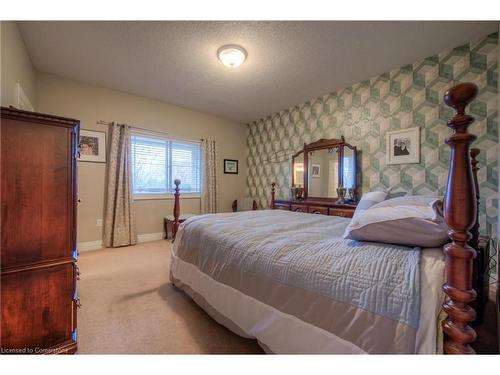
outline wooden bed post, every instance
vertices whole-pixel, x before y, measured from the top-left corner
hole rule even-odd
[[[476,319],[476,311],[467,304],[475,300],[477,294],[472,287],[473,259],[477,252],[467,244],[471,236],[469,231],[475,223],[477,212],[476,192],[470,160],[469,147],[476,137],[468,132],[468,126],[474,121],[473,117],[465,114],[465,107],[476,97],[478,90],[477,86],[471,83],[463,83],[453,87],[445,93],[444,100],[447,105],[454,108],[457,113],[446,123],[454,132],[445,142],[451,147],[450,166],[444,203],[444,212],[445,220],[450,229],[448,233],[452,242],[444,246],[445,259],[446,281],[442,289],[448,297],[442,308],[449,315],[443,323],[444,339],[444,353],[449,354],[475,354],[469,344],[475,341],[477,332],[467,324]]]
[[[276,186],[275,182],[272,182],[271,187],[272,187],[271,192],[271,209],[275,209],[275,184]]]
[[[172,232],[173,237],[172,242],[175,241],[176,234],[179,226],[180,207],[179,196],[180,196],[179,189],[180,191],[179,186],[181,182],[180,179],[175,179],[174,184],[175,184],[174,203],[173,215],[174,217]]]
[[[472,170],[474,182],[476,201],[476,208],[477,206],[476,213],[475,222],[473,226],[470,231],[472,236],[469,242],[469,245],[476,250],[478,250],[479,234],[479,213],[480,195],[478,178],[477,173],[479,169],[477,157],[481,151],[477,148],[471,148],[470,153]]]

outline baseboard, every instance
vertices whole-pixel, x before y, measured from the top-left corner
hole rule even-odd
[[[83,252],[101,249],[103,246],[102,240],[93,241],[81,242],[78,243],[78,251]],[[164,232],[159,232],[155,233],[142,234],[137,236],[137,242],[140,243],[154,241],[163,239],[165,235]]]
[[[96,240],[98,241],[94,241],[80,242],[77,244],[77,247],[79,252],[83,252],[88,251],[100,249],[104,246],[102,246],[102,241],[100,240]]]
[[[157,232],[159,233],[154,233],[144,234],[138,235],[137,238],[138,243],[153,241],[160,240],[164,238],[164,232]]]

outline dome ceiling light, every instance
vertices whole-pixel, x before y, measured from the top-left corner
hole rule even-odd
[[[236,45],[224,45],[218,49],[217,54],[220,61],[226,66],[232,68],[236,68],[240,66],[245,60],[247,56],[247,52],[243,47]]]

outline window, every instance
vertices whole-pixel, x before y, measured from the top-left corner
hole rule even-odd
[[[163,196],[174,192],[174,180],[178,178],[181,180],[182,193],[200,194],[201,190],[201,144],[184,142],[134,134],[131,139],[133,194],[137,196]]]

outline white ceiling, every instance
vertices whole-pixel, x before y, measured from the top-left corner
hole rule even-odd
[[[245,123],[258,119],[319,96],[364,80],[425,57],[479,38],[498,30],[498,22],[225,22],[18,22],[34,66],[40,71],[156,99]],[[233,69],[223,66],[216,57],[218,47],[230,43],[241,44],[248,52],[248,59],[239,69]]]

